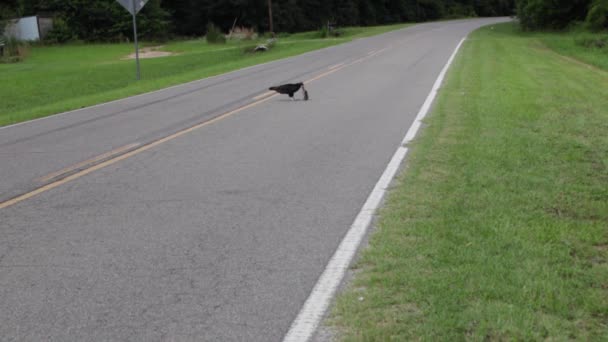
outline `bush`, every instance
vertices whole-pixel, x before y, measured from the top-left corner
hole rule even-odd
[[[594,36],[592,37],[587,37],[579,38],[575,39],[575,43],[580,46],[582,46],[586,48],[598,48],[602,49],[603,48],[608,47],[608,36]]]
[[[71,30],[64,19],[60,18],[56,18],[53,22],[53,27],[48,33],[46,37],[44,38],[45,42],[52,43],[50,44],[57,43],[64,43],[75,39],[76,36]]]
[[[334,28],[328,28],[330,27],[324,25],[321,28],[318,32],[318,37],[321,38],[335,37],[339,37],[344,35],[344,31],[342,29]]]
[[[608,29],[608,0],[595,0],[591,6],[586,18],[585,23],[587,28],[594,31],[598,31]]]
[[[209,23],[207,27],[206,39],[208,43],[213,44],[222,44],[226,43],[226,38],[219,28],[214,25],[215,24]]]
[[[328,26],[322,26],[320,30],[319,31],[319,37],[322,38],[327,38],[329,35],[329,31],[327,27]]]

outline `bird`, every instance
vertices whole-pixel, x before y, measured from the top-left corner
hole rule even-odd
[[[304,86],[304,82],[301,82],[297,83],[293,83],[285,84],[277,86],[270,87],[269,90],[274,91],[275,91],[280,94],[288,94],[291,99],[294,100],[293,96],[296,92],[300,90],[300,87],[302,90],[304,95],[303,100],[307,101],[309,98],[308,93]]]

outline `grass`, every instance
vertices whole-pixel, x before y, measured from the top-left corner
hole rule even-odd
[[[135,81],[135,65],[133,60],[122,60],[134,50],[132,44],[103,44],[48,46],[32,46],[31,55],[25,62],[13,64],[0,64],[0,126],[15,123],[130,96],[231,71],[253,65],[287,57],[353,40],[359,38],[405,27],[407,24],[363,28],[347,28],[344,36],[337,39],[311,39],[307,35],[314,36],[314,32],[290,35],[281,39],[269,52],[257,54],[243,54],[243,47],[252,41],[231,41],[226,44],[211,45],[202,40],[179,41],[166,44],[162,50],[178,53],[174,56],[141,60],[142,81]]]
[[[608,32],[604,33],[594,33],[576,30],[567,34],[549,33],[539,34],[540,41],[546,46],[565,56],[579,60],[583,62],[608,71]]]
[[[406,170],[399,177],[381,213],[370,243],[354,266],[355,278],[338,298],[329,321],[345,341],[402,341],[417,340],[440,341],[485,340],[608,340],[608,72],[565,58],[542,44],[558,36],[520,33],[512,23],[475,31],[465,43],[449,73],[426,127],[413,145]],[[596,53],[570,44],[571,56],[578,57]]]

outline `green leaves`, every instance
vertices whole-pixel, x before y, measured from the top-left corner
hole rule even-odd
[[[591,0],[517,0],[517,13],[523,28],[527,30],[552,29],[563,29],[575,21],[580,21],[584,20]]]

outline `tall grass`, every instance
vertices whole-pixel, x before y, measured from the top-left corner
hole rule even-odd
[[[30,47],[28,43],[20,40],[14,37],[9,36],[1,39],[6,43],[2,49],[2,54],[0,57],[0,62],[7,63],[15,63],[20,62],[26,59],[29,55],[30,51]]]

